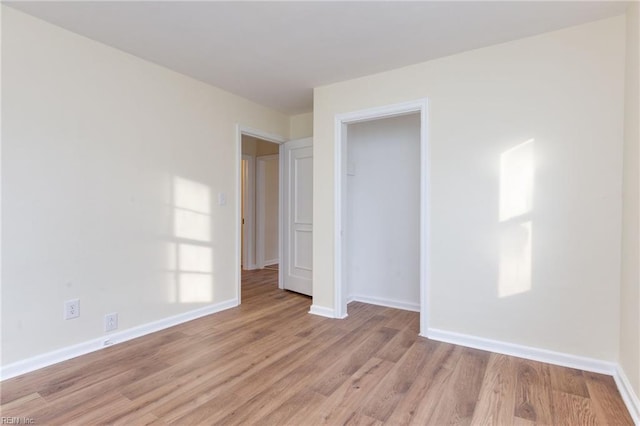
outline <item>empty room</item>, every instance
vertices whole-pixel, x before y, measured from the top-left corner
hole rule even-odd
[[[1,1],[0,78],[0,424],[92,424],[429,425],[640,425],[640,4],[636,1],[515,1],[201,2]]]

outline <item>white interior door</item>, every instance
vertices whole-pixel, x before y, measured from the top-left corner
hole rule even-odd
[[[283,178],[284,188],[283,199],[284,213],[283,217],[284,227],[284,241],[282,265],[283,271],[283,288],[311,296],[312,292],[312,227],[313,171],[312,138],[291,141],[281,145],[281,156],[283,160]]]

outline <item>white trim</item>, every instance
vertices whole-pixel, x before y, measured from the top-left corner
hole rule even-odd
[[[236,298],[241,304],[241,225],[241,196],[242,192],[241,183],[241,175],[242,135],[253,136],[271,142],[280,144],[280,149],[282,149],[282,144],[288,140],[281,136],[254,129],[240,124],[236,124],[236,189],[235,193],[236,199],[236,235],[235,240],[237,245],[236,250],[235,268],[236,280]],[[282,280],[282,268],[279,268],[279,284]],[[280,237],[280,247],[284,242]],[[282,204],[280,210],[282,212]],[[282,180],[282,175],[279,179]],[[282,193],[282,186],[280,190]]]
[[[255,215],[256,220],[255,235],[256,268],[261,269],[268,265],[278,263],[278,259],[265,260],[265,198],[265,187],[264,172],[265,162],[275,160],[279,162],[279,153],[270,155],[256,156],[255,159],[256,192]],[[280,234],[279,229],[277,234]],[[280,246],[280,241],[277,245]]]
[[[269,266],[277,264],[279,264],[279,259],[276,258],[276,259],[265,260],[263,263],[263,267]]]
[[[416,312],[420,312],[420,304],[416,303],[406,302],[397,300],[372,297],[361,295],[352,295],[347,298],[348,304],[352,302],[360,302],[375,305],[410,311]]]
[[[238,123],[237,127],[238,126],[240,133],[245,135],[250,136],[270,142],[278,144],[286,143],[288,139],[276,134],[273,134],[249,127],[240,125]]]
[[[623,369],[618,365],[614,374],[613,377],[623,400],[635,424],[640,426],[640,401]]]
[[[284,171],[285,165],[284,158],[285,146],[283,142],[279,147],[279,206],[278,229],[279,246],[278,255],[280,261],[284,259],[284,247],[286,243],[285,238],[285,231],[284,229],[285,225],[284,220],[285,208],[285,198],[284,193],[285,189],[284,178]],[[278,289],[284,289],[284,269],[281,261],[278,270]]]
[[[335,134],[334,139],[335,143],[334,162],[334,257],[334,306],[337,319],[347,314],[347,302],[344,294],[346,289],[343,280],[343,273],[345,273],[343,251],[346,252],[346,239],[342,239],[343,233],[343,223],[346,223],[346,211],[341,207],[346,204],[346,181],[343,177],[347,167],[347,140],[347,125],[341,116],[335,116]]]
[[[226,301],[214,304],[173,316],[107,335],[29,358],[2,366],[0,370],[0,380],[4,380],[37,370],[64,361],[117,344],[169,328],[173,326],[238,306],[237,298]]]
[[[243,269],[248,270],[258,269],[256,258],[257,245],[255,228],[256,228],[255,202],[256,198],[256,159],[253,155],[242,154],[242,161],[247,160],[247,166],[246,177],[241,181],[244,183],[243,199],[245,211],[245,224],[244,240],[242,246],[242,257],[244,261]]]
[[[316,315],[329,318],[337,318],[335,314],[335,310],[333,309],[320,306],[316,305],[312,305],[310,308],[309,313],[310,314]]]
[[[239,304],[241,300],[241,279],[242,257],[242,207],[241,203],[242,191],[242,128],[240,125],[236,125],[236,140],[235,153],[236,173],[235,180],[236,180],[235,203],[235,217],[237,221],[235,232],[235,241],[237,245],[235,251],[235,266],[234,270],[236,285],[236,292],[235,297],[238,301]]]
[[[463,346],[492,352],[541,362],[608,375],[614,375],[617,366],[615,363],[558,352],[521,345],[479,337],[436,329],[428,329],[426,337],[429,339]]]
[[[420,143],[421,158],[420,177],[420,293],[420,329],[422,333],[428,329],[429,319],[430,253],[429,249],[430,235],[430,182],[429,178],[430,164],[428,133],[428,100],[425,98],[417,100],[336,115],[334,125],[335,132],[334,137],[335,144],[334,157],[334,307],[337,318],[346,316],[347,308],[347,301],[344,294],[346,287],[346,269],[344,265],[346,249],[346,241],[343,237],[346,223],[345,216],[346,179],[342,179],[346,174],[347,125],[354,123],[379,119],[419,112],[421,116]]]

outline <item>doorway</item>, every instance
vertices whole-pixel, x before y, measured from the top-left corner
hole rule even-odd
[[[236,209],[239,220],[236,230],[237,240],[237,276],[236,297],[240,305],[242,290],[242,271],[263,268],[277,269],[279,288],[312,296],[311,266],[312,234],[312,138],[288,141],[280,137],[238,126],[236,142],[237,164],[237,200]]]
[[[239,305],[242,300],[242,271],[257,269],[255,243],[256,237],[255,227],[256,181],[255,176],[257,147],[252,144],[243,151],[243,139],[251,138],[264,141],[277,147],[279,152],[279,146],[286,142],[286,138],[238,125],[236,129],[236,141],[235,145],[237,162],[238,167],[237,172],[236,212],[238,220],[236,230],[236,254],[237,258],[236,263],[236,300]],[[282,273],[278,270],[278,286],[282,289]],[[282,239],[279,235],[278,261],[281,257],[281,243]],[[281,214],[278,214],[278,231],[281,232]],[[277,205],[281,205],[281,196]],[[282,184],[279,176],[279,187]],[[283,191],[279,188],[279,194]]]
[[[420,308],[419,238],[420,198],[420,118],[418,113],[349,124],[347,131],[347,162],[346,247],[346,288],[348,302],[356,301],[418,312]]]
[[[241,265],[243,270],[262,269],[266,267],[277,268],[279,261],[280,230],[279,225],[279,194],[280,190],[279,173],[279,144],[253,136],[242,134],[241,139],[242,165],[241,182],[242,193],[241,198]]]
[[[347,303],[356,300],[420,312],[420,334],[424,335],[428,328],[428,200],[428,153],[426,119],[427,115],[427,99],[345,114],[336,117],[336,148],[335,165],[336,169],[335,204],[335,317],[342,318],[347,317]]]

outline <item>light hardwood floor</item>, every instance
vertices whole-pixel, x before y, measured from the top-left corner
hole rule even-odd
[[[344,320],[327,319],[307,314],[311,299],[277,289],[276,271],[262,270],[243,274],[243,293],[241,306],[3,382],[1,386],[2,417],[32,418],[36,424],[118,424],[129,425],[156,424],[258,424],[263,425],[368,424],[395,424],[596,425],[633,425],[611,377],[554,366],[418,338],[418,314],[358,303],[349,305],[349,317]]]

